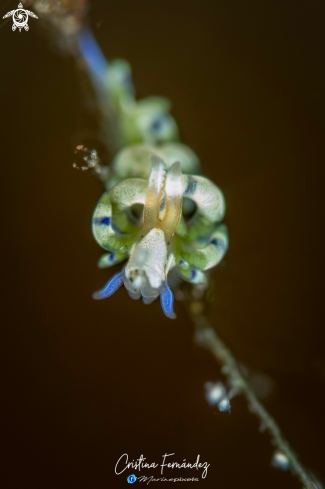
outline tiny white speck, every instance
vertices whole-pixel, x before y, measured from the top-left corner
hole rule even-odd
[[[273,456],[272,463],[273,466],[285,470],[290,466],[290,462],[286,455],[281,452],[275,452]]]
[[[223,384],[220,382],[215,383],[211,382],[207,382],[204,387],[205,387],[205,395],[207,402],[211,405],[217,405],[223,400],[226,395],[226,390]]]
[[[222,412],[230,411],[231,407],[230,401],[229,400],[225,398],[218,404],[218,409]]]

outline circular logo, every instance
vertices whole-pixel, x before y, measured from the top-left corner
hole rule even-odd
[[[127,482],[130,483],[134,483],[137,479],[135,475],[130,475],[129,477],[128,475]]]
[[[23,27],[27,24],[28,20],[28,15],[26,11],[22,9],[18,9],[14,12],[13,16],[13,20],[14,24],[18,27]]]

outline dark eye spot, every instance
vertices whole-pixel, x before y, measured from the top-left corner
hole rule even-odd
[[[197,272],[193,270],[191,272],[191,279],[195,278],[197,274]]]
[[[167,244],[169,247],[170,243],[170,242],[168,242]]]
[[[129,279],[132,284],[134,280],[134,279],[132,277]]]

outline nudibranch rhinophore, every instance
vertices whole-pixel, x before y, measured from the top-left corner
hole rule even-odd
[[[115,177],[123,179],[102,195],[94,212],[92,226],[94,237],[101,247],[108,251],[99,259],[99,267],[104,268],[126,260],[126,265],[108,281],[104,288],[92,295],[96,299],[102,299],[110,296],[123,284],[132,299],[142,299],[145,304],[149,304],[160,296],[161,305],[166,317],[176,318],[173,308],[173,294],[168,284],[168,275],[173,269],[186,281],[197,284],[206,282],[205,271],[217,265],[222,259],[228,247],[228,238],[226,226],[220,223],[225,215],[225,203],[223,195],[219,188],[207,178],[191,174],[182,173],[182,169],[188,172],[197,170],[197,158],[190,149],[179,143],[169,143],[158,148],[145,145],[134,145],[120,151],[113,162]],[[196,210],[189,220],[185,222],[183,208],[191,208],[191,200]]]

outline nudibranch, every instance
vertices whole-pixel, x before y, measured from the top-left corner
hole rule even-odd
[[[142,299],[145,304],[149,304],[159,297],[163,311],[168,318],[176,318],[173,308],[173,294],[168,282],[169,272],[176,272],[182,279],[195,284],[207,282],[205,271],[217,265],[222,259],[228,247],[227,227],[221,223],[225,213],[225,201],[221,190],[207,178],[193,174],[198,170],[198,161],[196,155],[188,148],[180,143],[167,143],[158,147],[142,144],[134,145],[121,150],[116,156],[113,165],[115,180],[101,197],[94,211],[92,222],[92,228],[94,236],[99,245],[107,251],[100,259],[98,264],[100,268],[109,267],[127,259],[126,265],[108,281],[104,287],[92,296],[96,299],[101,299],[111,296],[123,283],[129,295],[133,299]],[[188,211],[194,214],[187,221],[185,218]]]
[[[173,295],[168,279],[177,277],[194,284],[203,284],[207,281],[206,272],[221,261],[228,248],[227,228],[222,222],[225,212],[225,201],[221,191],[211,180],[199,175],[199,160],[191,149],[178,142],[178,127],[170,112],[171,106],[169,101],[162,97],[149,97],[137,101],[132,80],[130,64],[123,60],[107,62],[91,33],[88,29],[82,29],[78,36],[78,45],[83,59],[93,81],[106,127],[110,127],[115,149],[119,149],[110,168],[102,174],[106,188],[95,209],[92,221],[93,234],[99,245],[107,251],[99,260],[98,267],[105,268],[126,261],[125,265],[118,273],[114,274],[104,287],[92,296],[96,299],[102,299],[110,296],[123,285],[132,299],[142,299],[145,304],[149,304],[159,297],[164,314],[171,319],[176,317],[173,308]]]
[[[113,127],[117,147],[121,148],[115,157],[110,169],[105,192],[100,199],[93,214],[92,228],[95,239],[107,252],[99,259],[98,267],[103,268],[125,261],[125,266],[109,280],[104,287],[93,295],[96,300],[111,296],[123,283],[131,299],[142,299],[145,304],[149,304],[159,297],[164,314],[171,319],[176,317],[173,308],[173,294],[168,281],[172,274],[190,283],[201,284],[206,282],[206,271],[218,264],[222,259],[228,247],[227,227],[221,223],[225,213],[225,202],[221,190],[208,179],[199,175],[199,160],[191,149],[178,142],[178,130],[176,122],[170,113],[170,102],[163,97],[150,97],[140,100],[136,99],[129,64],[123,60],[117,60],[107,63],[93,40],[82,36],[81,49],[91,72],[101,83],[101,92],[106,93],[109,106],[109,118],[114,122]]]

